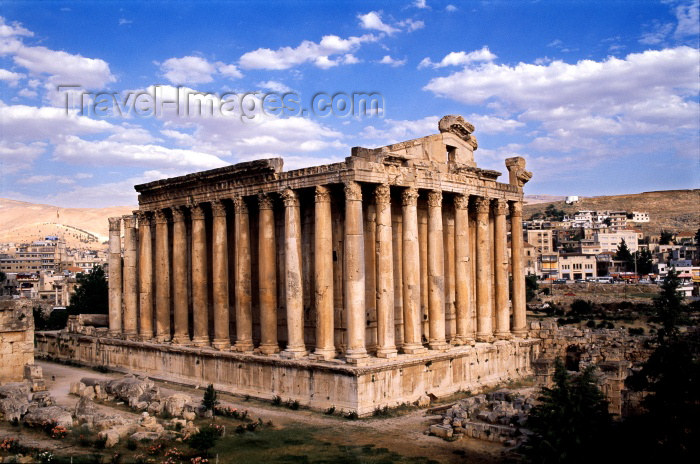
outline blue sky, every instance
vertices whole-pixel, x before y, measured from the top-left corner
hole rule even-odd
[[[700,187],[700,39],[699,0],[417,1],[396,2],[76,2],[0,2],[0,197],[74,207],[136,204],[134,184],[262,157],[283,156],[287,170],[342,160],[353,146],[376,147],[437,132],[437,121],[444,114],[460,114],[475,125],[480,148],[474,153],[478,166],[505,172],[504,158],[524,155],[534,176],[525,193],[596,195]],[[311,109],[315,94],[375,93],[382,96],[382,110],[361,114],[267,114],[260,111],[266,99],[290,94],[300,108]],[[215,108],[231,100],[230,111],[206,115],[175,111],[174,105],[164,105],[158,115],[151,113],[144,93],[182,102],[195,92],[207,92]],[[257,109],[246,118],[235,104],[244,96]],[[110,102],[112,93],[122,102],[121,110]],[[75,85],[68,93],[56,87]]]

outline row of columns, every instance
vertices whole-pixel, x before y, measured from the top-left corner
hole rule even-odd
[[[171,342],[224,349],[230,348],[229,319],[229,245],[235,248],[235,351],[253,351],[250,223],[246,204],[241,197],[233,198],[235,245],[227,242],[226,208],[220,200],[212,202],[212,278],[213,334],[209,334],[208,252],[204,210],[201,204],[191,207],[191,288],[188,284],[187,244],[185,207],[172,207],[172,264],[169,251],[168,218],[164,210],[155,211],[155,254],[151,248],[152,225],[148,212],[137,211],[138,229],[135,216],[124,216],[124,256],[122,269],[119,218],[110,218],[110,329],[113,334],[162,342]],[[428,191],[427,249],[428,345],[431,350],[446,350],[452,342],[459,345],[525,335],[525,290],[522,260],[522,203],[456,194],[454,198],[454,264],[445,262],[442,206],[442,191]],[[400,348],[403,353],[419,353],[426,350],[422,342],[420,253],[417,190],[410,187],[402,191],[401,261],[395,260],[397,236],[392,229],[391,188],[384,183],[374,188],[376,269],[377,357],[392,358],[398,354],[395,338],[395,272],[400,272],[402,287],[403,338]],[[352,363],[368,357],[365,340],[366,314],[364,229],[361,185],[355,182],[345,183],[345,212],[343,238],[343,304],[346,316],[347,340],[345,358]],[[335,357],[334,332],[333,250],[330,188],[316,186],[314,200],[314,273],[313,286],[316,317],[314,357],[329,359]],[[307,356],[304,335],[301,223],[298,193],[288,188],[281,195],[284,205],[284,273],[287,345],[281,354],[292,359]],[[277,283],[275,221],[272,198],[266,194],[258,195],[258,268],[260,320],[260,353],[271,354],[279,352],[277,333]],[[446,280],[453,277],[456,332],[449,342],[446,337]],[[513,326],[510,320],[506,214],[511,213],[512,296]],[[470,228],[475,227],[475,267],[470,261]],[[188,325],[189,289],[192,293],[193,324],[191,338]],[[475,224],[470,224],[469,202],[474,202]],[[476,328],[469,312],[475,297]],[[170,327],[171,296],[174,326]],[[493,233],[489,229],[490,213],[493,218]],[[454,269],[454,276],[446,276],[446,269]],[[151,292],[155,285],[155,309]],[[174,283],[169,282],[171,265]]]

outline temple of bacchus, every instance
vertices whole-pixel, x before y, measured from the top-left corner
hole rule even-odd
[[[380,407],[397,405],[427,395],[439,396],[531,374],[531,363],[539,350],[539,342],[527,337],[522,228],[523,185],[531,178],[521,157],[505,159],[509,181],[499,182],[500,172],[478,168],[473,154],[477,147],[473,126],[458,116],[447,116],[440,120],[437,134],[374,149],[355,147],[344,162],[284,172],[282,158],[252,161],[135,186],[139,194],[139,209],[132,215],[109,219],[109,328],[88,333],[38,337],[40,349],[84,363],[147,374],[151,377],[198,385],[213,383],[218,389],[262,398],[277,396],[319,409],[332,407],[365,415]]]

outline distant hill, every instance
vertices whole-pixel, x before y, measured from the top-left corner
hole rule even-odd
[[[137,208],[133,206],[121,206],[102,208],[64,208],[0,198],[0,243],[13,242],[28,242],[44,238],[46,236],[55,235],[64,237],[68,246],[88,248],[104,248],[103,244],[108,238],[108,217],[125,215]]]
[[[536,204],[526,203],[523,209],[523,219],[528,219],[537,212],[543,212],[548,205],[552,204],[558,209],[564,210],[569,215],[581,210],[608,210],[649,212],[651,222],[644,224],[633,223],[635,228],[649,234],[658,234],[662,228],[673,232],[690,231],[696,231],[700,226],[700,189],[692,190],[676,190],[645,192],[644,193],[593,197],[582,197],[579,202],[573,205],[568,205],[562,200]]]
[[[524,203],[527,204],[549,203],[553,202],[564,201],[566,198],[566,196],[561,196],[541,194],[542,195],[524,195]]]

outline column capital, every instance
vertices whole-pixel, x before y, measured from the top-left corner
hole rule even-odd
[[[469,205],[469,196],[467,195],[459,194],[454,197],[454,204],[456,209],[463,210],[467,210]]]
[[[298,195],[292,188],[287,188],[281,194],[285,207],[299,207],[299,202]]]
[[[186,206],[172,206],[171,209],[173,217],[173,222],[183,222],[185,219],[185,215],[187,208]]]
[[[109,230],[112,231],[120,231],[121,227],[121,222],[122,218],[120,217],[110,217],[109,219],[108,217],[109,225]]]
[[[488,198],[482,197],[476,197],[474,202],[477,214],[481,214],[485,213],[488,214],[490,207],[490,202]]]
[[[122,217],[124,222],[124,227],[125,229],[130,228],[135,228],[136,226],[136,216],[132,214],[130,215],[125,215]]]
[[[522,209],[523,203],[520,201],[512,201],[514,202],[510,202],[510,215],[513,217],[522,217]]]
[[[508,205],[506,200],[502,199],[495,199],[493,203],[494,211],[495,215],[504,215],[508,214]]]
[[[258,206],[260,210],[272,210],[274,206],[274,201],[271,195],[266,193],[260,193],[257,197],[258,202]]]
[[[353,181],[347,181],[344,185],[344,189],[346,200],[353,201],[362,201],[362,190],[360,186],[357,182]]]
[[[326,203],[330,202],[330,191],[327,187],[323,186],[316,186],[315,189],[315,202],[318,203]]]
[[[390,187],[388,184],[380,184],[376,186],[374,191],[374,195],[377,205],[389,205],[391,200]]]
[[[168,222],[168,217],[164,209],[160,209],[155,211],[155,220],[156,224],[167,224]]]
[[[205,214],[204,209],[201,203],[194,205],[191,209],[191,215],[193,220],[204,220],[205,218]]]
[[[418,193],[417,189],[413,187],[410,187],[402,192],[402,200],[403,206],[417,206]]]
[[[216,200],[211,202],[212,213],[214,217],[226,217],[226,208],[222,201],[220,200]]]
[[[442,191],[440,190],[433,190],[428,193],[428,205],[431,207],[441,207],[442,205]]]
[[[149,225],[151,224],[152,214],[150,211],[141,210],[137,210],[133,212],[137,216],[139,226],[144,225]]]
[[[242,196],[236,196],[232,198],[232,199],[234,207],[234,210],[236,214],[247,214],[248,210],[247,209],[247,205]]]

